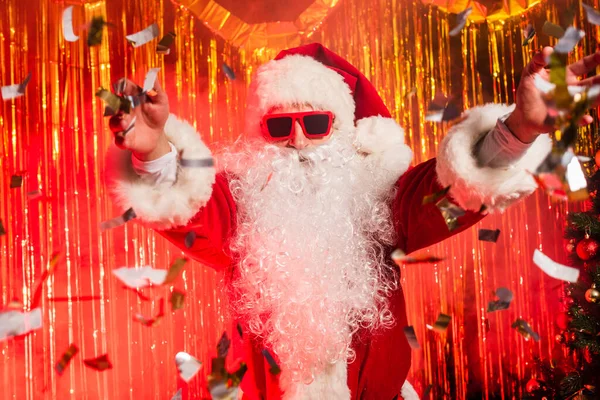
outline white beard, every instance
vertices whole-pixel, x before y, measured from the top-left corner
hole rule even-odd
[[[232,250],[241,259],[228,283],[234,310],[250,334],[258,338],[279,360],[283,379],[308,384],[338,361],[345,363],[354,357],[350,344],[354,333],[361,328],[370,330],[391,325],[393,320],[387,305],[387,296],[398,287],[385,263],[383,248],[394,244],[395,238],[389,205],[393,194],[392,186],[354,149],[347,134],[334,131],[331,141],[308,151],[277,147],[263,143],[244,143],[242,150],[222,154],[223,169],[231,172],[230,189],[236,201],[238,217],[237,232],[231,243]]]

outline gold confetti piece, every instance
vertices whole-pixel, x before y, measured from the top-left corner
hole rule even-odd
[[[103,116],[106,117],[112,116],[117,114],[116,113],[114,109],[107,105],[108,106],[105,106],[104,112]]]
[[[186,234],[184,241],[185,246],[189,249],[192,248],[197,236],[196,232],[195,231],[191,231]]]
[[[436,204],[442,215],[450,232],[458,228],[458,218],[465,215],[465,211],[460,208],[449,201],[448,198],[444,198],[439,201]]]
[[[10,188],[18,188],[22,186],[23,178],[22,176],[17,175],[13,175],[12,177],[11,175]]]
[[[495,294],[498,300],[492,301],[488,303],[487,312],[493,312],[508,309],[513,298],[513,293],[508,288],[501,287],[496,290]]]
[[[171,294],[169,302],[170,302],[172,311],[175,311],[183,308],[185,300],[185,293],[180,291],[176,289],[175,288]]]
[[[120,216],[107,221],[102,222],[100,225],[100,230],[103,232],[107,230],[115,228],[122,225],[135,218],[136,218],[136,214],[132,208],[129,208],[124,214]]]
[[[164,299],[160,299],[159,306],[159,311],[157,315],[153,318],[148,318],[139,313],[135,314],[134,319],[139,322],[145,326],[150,327],[157,325],[164,316],[165,315],[164,306]]]
[[[559,39],[558,43],[554,47],[554,51],[558,53],[563,53],[565,54],[571,52],[574,48],[585,35],[585,32],[576,28],[571,26],[572,27],[568,27],[563,36]]]
[[[274,375],[278,375],[281,371],[280,367],[279,367],[274,358],[271,354],[267,349],[263,349],[262,352],[270,367],[269,372]]]
[[[187,383],[195,376],[202,367],[202,363],[198,360],[185,352],[178,352],[175,357],[175,362],[181,378]]]
[[[111,92],[101,87],[96,91],[95,96],[101,98],[106,104],[109,109],[114,113],[121,108],[122,98]],[[105,113],[106,115],[106,110]]]
[[[71,344],[67,350],[63,354],[58,362],[56,363],[55,368],[56,371],[59,376],[63,376],[62,375],[73,357],[79,352],[79,348],[75,344]]]
[[[31,72],[29,72],[25,79],[22,83],[18,84],[10,85],[1,87],[0,90],[3,100],[8,100],[13,99],[17,97],[23,96],[25,94],[25,90],[28,84],[31,79]]]
[[[86,366],[92,369],[99,371],[103,371],[108,369],[112,369],[112,365],[110,361],[108,360],[108,356],[109,355],[105,354],[93,359],[84,359],[83,361]]]
[[[174,32],[169,32],[164,36],[162,37],[157,45],[156,52],[159,54],[167,55],[170,54],[170,47],[172,44],[176,36]]]
[[[0,311],[0,342],[7,339],[23,336],[42,327],[42,317],[41,308],[36,308],[28,312],[23,312],[14,310]]]
[[[73,6],[69,6],[64,9],[62,16],[62,26],[63,36],[65,40],[71,42],[75,42],[79,40],[79,36],[75,35],[73,28]]]
[[[445,259],[440,257],[425,255],[426,254],[421,255],[407,256],[401,249],[396,249],[391,255],[392,260],[400,267],[405,264],[433,263],[436,263]]]
[[[440,313],[437,319],[432,328],[434,331],[442,333],[446,331],[451,320],[451,316],[441,313]]]
[[[586,12],[587,21],[596,26],[600,25],[600,14],[599,12],[595,10],[595,8],[587,4],[583,3],[582,4],[582,5]]]
[[[472,11],[472,7],[470,7],[458,14],[457,15],[457,20],[456,25],[449,33],[450,36],[455,36],[459,34],[460,32],[464,27],[467,21],[468,17],[471,13]]]
[[[141,31],[126,36],[127,41],[132,44],[133,47],[139,47],[149,42],[158,37],[159,33],[159,29],[157,24],[153,22],[153,24],[147,27]]]
[[[3,224],[2,220],[0,218],[0,236],[6,235],[6,231]]]
[[[547,35],[550,36],[560,39],[565,33],[564,29],[560,26],[549,21],[545,21],[545,22],[542,28],[542,32]]]
[[[55,251],[52,255],[49,261],[48,268],[41,274],[40,280],[36,286],[34,293],[32,297],[31,306],[32,309],[37,307],[40,305],[43,291],[44,285],[46,281],[54,272],[54,270],[62,254],[60,251]]]
[[[579,269],[560,264],[554,261],[540,251],[541,250],[535,249],[533,257],[533,261],[543,272],[552,277],[560,280],[574,283],[577,282],[579,275]]]
[[[221,337],[217,345],[217,354],[218,358],[226,358],[227,354],[228,354],[231,343],[231,341],[228,337],[227,332],[224,332]]]
[[[449,191],[451,186],[447,186],[447,187],[438,192],[427,195],[423,197],[422,203],[423,205],[436,202],[441,198],[445,196]]]
[[[535,36],[536,32],[532,24],[529,24],[523,31],[524,36],[524,40],[523,41],[522,46],[526,46],[530,44]]]
[[[500,234],[500,230],[498,229],[493,230],[487,229],[479,229],[478,234],[478,238],[480,241],[484,241],[496,243],[498,239]]]
[[[512,328],[513,328],[521,335],[526,339],[524,340],[528,340],[532,337],[534,341],[539,341],[540,339],[539,335],[535,332],[532,329],[529,325],[525,320],[519,318],[512,324]]]
[[[164,281],[163,284],[167,284],[171,283],[176,280],[184,266],[188,260],[187,258],[177,258],[171,265],[168,271]]]
[[[408,326],[403,328],[404,333],[406,337],[411,348],[415,349],[419,349],[421,347],[420,346],[417,339],[416,334],[413,327],[412,326]]]
[[[95,46],[100,45],[102,41],[103,29],[107,24],[102,16],[94,17],[93,16],[90,26],[88,34],[87,41],[88,46]]]

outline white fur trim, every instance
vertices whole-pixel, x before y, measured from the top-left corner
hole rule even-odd
[[[333,112],[335,116],[333,128],[340,131],[350,131],[354,126],[354,118],[355,104],[350,88],[345,82],[341,75],[309,56],[295,55],[290,55],[278,60],[273,60],[259,67],[253,79],[248,92],[246,114],[245,133],[250,136],[260,136],[260,119],[273,107],[309,103],[315,108]]]
[[[540,135],[531,145],[520,159],[506,168],[492,168],[478,165],[477,160],[473,153],[473,149],[477,142],[495,126],[498,118],[514,110],[514,106],[494,104],[490,104],[483,106],[475,107],[466,112],[466,118],[452,128],[440,145],[437,160],[437,174],[440,184],[444,187],[451,186],[450,195],[463,209],[478,211],[484,204],[490,212],[503,210],[516,201],[532,193],[538,187],[530,173],[538,167],[551,150],[552,143],[548,135]]]
[[[347,385],[347,363],[344,361],[340,361],[330,366],[320,375],[316,376],[313,382],[307,385],[301,383],[293,382],[290,377],[282,370],[282,374],[280,377],[280,387],[283,393],[282,400],[321,400],[325,399],[332,400],[350,400],[351,394],[349,387]]]
[[[150,227],[160,230],[186,225],[190,220],[210,198],[215,180],[215,168],[184,168],[178,167],[177,180],[172,186],[167,184],[157,184],[145,181],[133,170],[130,151],[122,150],[113,145],[107,152],[106,163],[107,167],[106,172],[107,183],[114,200],[121,209],[125,210],[131,208],[135,211],[137,218]],[[198,159],[211,157],[210,151],[190,124],[179,120],[171,114],[164,129],[168,139],[176,148],[180,156],[189,159]]]
[[[382,173],[386,175],[386,183],[393,184],[408,168],[412,160],[413,154],[411,150],[405,143],[404,129],[393,119],[380,116],[374,116],[361,119],[357,122],[356,133],[356,145],[359,152],[367,155],[366,160],[372,160]]]
[[[405,381],[401,389],[401,395],[404,400],[420,400],[420,398],[418,394],[408,380],[405,380]]]

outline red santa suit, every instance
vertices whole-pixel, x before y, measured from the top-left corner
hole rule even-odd
[[[353,131],[359,151],[385,174],[390,190],[396,188],[391,207],[392,223],[397,243],[386,247],[387,257],[396,247],[408,254],[443,240],[471,226],[484,216],[478,212],[484,204],[489,212],[499,211],[535,191],[536,183],[527,171],[534,170],[551,148],[550,140],[542,135],[529,148],[524,156],[504,168],[493,168],[479,165],[473,153],[478,141],[493,128],[500,117],[512,111],[512,106],[490,105],[473,108],[465,113],[462,120],[451,129],[440,145],[438,157],[410,168],[412,153],[405,143],[403,130],[393,119],[372,85],[358,70],[341,58],[317,43],[282,52],[276,59],[259,68],[250,88],[245,135],[259,136],[259,121],[273,106],[308,103],[320,109],[332,111],[335,115],[334,130]],[[228,272],[236,269],[236,260],[229,247],[238,223],[237,205],[230,189],[230,175],[212,168],[178,168],[176,182],[167,186],[144,179],[134,172],[130,152],[114,148],[109,151],[109,184],[117,204],[124,210],[132,207],[140,221],[157,231],[195,260],[220,271]],[[241,385],[245,399],[316,398],[382,400],[409,397],[402,389],[410,366],[411,350],[402,329],[409,324],[406,317],[403,291],[399,289],[390,294],[388,306],[396,322],[392,327],[371,332],[356,332],[351,343],[356,356],[350,363],[339,363],[313,382],[314,386],[325,385],[332,389],[333,396],[285,396],[289,388],[271,373],[262,352],[263,344],[245,334],[245,360],[250,367]],[[191,125],[171,115],[165,128],[167,137],[182,158],[195,159],[210,157],[211,153]],[[422,205],[423,197],[450,185],[449,199],[467,212],[459,221],[459,228],[451,232],[435,204]],[[191,248],[184,247],[185,236],[193,230],[197,238]]]

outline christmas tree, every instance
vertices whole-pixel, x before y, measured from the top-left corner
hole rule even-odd
[[[562,331],[556,335],[558,351],[554,352],[553,360],[533,360],[532,377],[526,384],[525,390],[529,399],[600,399],[600,393],[600,198],[598,194],[600,187],[600,168],[588,180],[588,189],[590,193],[591,206],[590,210],[570,214],[565,234],[567,242],[566,247],[572,265],[580,270],[578,282],[565,285],[565,296],[563,300],[565,312],[557,318],[557,325]],[[600,150],[596,156],[596,166],[600,167]]]

